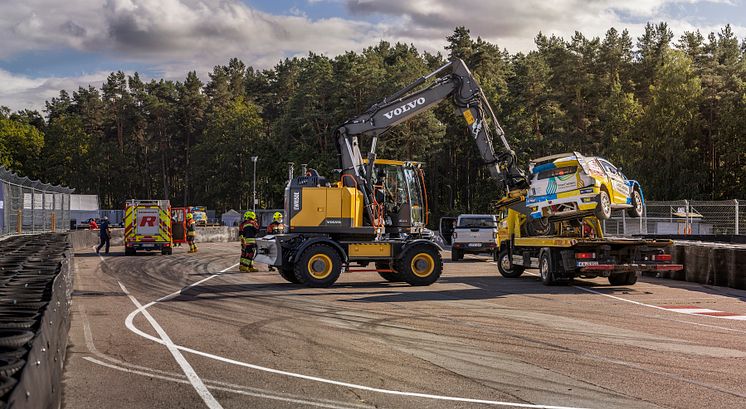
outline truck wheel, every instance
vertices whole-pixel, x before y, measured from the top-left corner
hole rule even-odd
[[[336,250],[329,246],[324,244],[315,244],[306,249],[301,255],[294,265],[294,274],[297,280],[309,287],[329,287],[335,283],[341,273],[342,264],[341,259]]]
[[[610,219],[612,212],[612,206],[610,197],[608,192],[603,187],[596,199],[597,205],[594,211],[596,217],[602,220]]]
[[[129,247],[125,247],[125,256],[132,256],[136,254],[136,250],[133,248]]]
[[[452,249],[451,252],[451,260],[455,262],[463,259],[464,255],[463,251],[458,249]]]
[[[638,276],[637,272],[632,271],[627,273],[625,284],[628,285],[633,285],[637,282]]]
[[[385,280],[389,282],[403,282],[404,280],[400,274],[396,271],[392,272],[380,272],[379,270],[378,274]],[[375,264],[376,269],[391,269],[391,262],[387,261],[376,261]]]
[[[437,281],[442,272],[442,259],[439,251],[431,246],[425,245],[416,245],[411,248],[406,250],[402,258],[396,262],[395,269],[400,275],[404,281],[413,286],[427,286]]]
[[[168,247],[169,248],[164,248],[161,250],[161,254],[164,255],[171,255],[172,253],[172,248]]]
[[[631,200],[632,208],[627,209],[627,212],[630,217],[638,218],[643,216],[644,211],[643,206],[643,201],[642,196],[638,188],[635,187],[633,191],[631,196]]]
[[[609,275],[608,279],[609,283],[613,286],[618,286],[627,284],[628,279],[627,275],[629,274],[627,273],[613,273]],[[636,281],[636,277],[635,275],[635,279]]]
[[[539,263],[539,271],[541,278],[543,284],[549,286],[555,284],[554,273],[554,268],[553,261],[551,257],[551,251],[547,249],[541,251]]]
[[[503,277],[510,278],[516,278],[521,276],[525,269],[524,266],[513,265],[510,255],[507,248],[503,248],[498,254],[497,261],[498,270]]]
[[[278,267],[278,270],[281,277],[287,281],[294,284],[299,284],[301,283],[295,275],[293,269],[294,268],[288,268]]]

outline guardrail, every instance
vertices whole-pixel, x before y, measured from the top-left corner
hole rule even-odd
[[[746,200],[734,200],[719,201],[692,201],[688,200],[672,201],[651,201],[646,203],[644,218],[634,218],[627,216],[625,211],[616,211],[609,220],[603,222],[604,230],[607,235],[621,236],[648,235],[746,235]]]

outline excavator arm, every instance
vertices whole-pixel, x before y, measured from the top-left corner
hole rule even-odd
[[[373,166],[376,156],[377,138],[398,124],[426,111],[445,99],[450,98],[464,118],[472,136],[477,144],[480,154],[503,197],[528,187],[527,178],[517,164],[515,152],[511,149],[489,103],[482,90],[464,62],[459,59],[454,59],[431,73],[422,77],[371,107],[362,114],[345,122],[337,130],[337,139],[343,174],[353,175],[366,198],[366,205],[370,204],[370,195],[373,190],[372,179]],[[370,135],[372,139],[366,165],[359,146],[360,135]],[[493,143],[495,136],[500,137],[501,149],[496,153]],[[413,91],[433,77],[435,81],[425,88]]]

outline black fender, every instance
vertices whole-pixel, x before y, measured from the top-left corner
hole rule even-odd
[[[417,245],[424,245],[434,248],[438,253],[444,250],[436,243],[430,240],[424,239],[415,239],[417,240],[408,241],[402,246],[401,251],[397,253],[396,259],[400,259],[405,252],[410,248]]]
[[[287,259],[293,264],[296,260],[296,256],[302,254],[304,250],[312,245],[317,244],[325,244],[330,246],[336,250],[339,254],[343,262],[346,263],[348,262],[348,257],[346,252],[338,243],[331,239],[327,237],[312,237],[305,240],[298,246],[292,250],[292,254]]]

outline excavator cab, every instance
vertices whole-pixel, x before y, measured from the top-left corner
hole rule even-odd
[[[423,171],[420,163],[389,160],[375,160],[373,171],[373,202],[371,203],[373,218],[364,210],[365,202],[354,178],[343,175],[339,183],[332,183],[311,170],[305,175],[297,177],[290,181],[286,189],[286,212],[289,222],[289,231],[297,233],[330,233],[338,237],[346,237],[350,238],[364,236],[373,237],[383,233],[391,237],[399,237],[403,234],[420,233],[427,223],[427,200],[425,192]]]
[[[424,184],[424,177],[421,163],[376,159],[374,169],[374,181],[375,203],[379,220],[375,224],[383,224],[386,233],[396,235],[402,233],[420,233],[427,223],[427,199]]]

